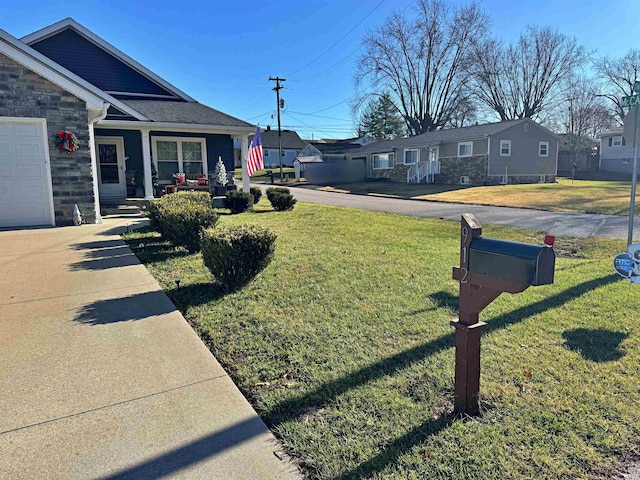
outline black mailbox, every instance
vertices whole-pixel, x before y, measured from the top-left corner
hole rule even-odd
[[[525,243],[506,241],[488,238],[476,237],[471,242],[469,246],[469,272],[474,272],[496,278],[533,286],[552,284],[554,280],[555,254],[553,248],[546,245],[534,245]]]

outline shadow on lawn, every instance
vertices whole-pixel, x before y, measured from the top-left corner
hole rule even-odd
[[[265,413],[265,421],[271,428],[304,415],[311,413],[323,407],[342,394],[352,389],[387,375],[393,375],[402,370],[437,353],[455,346],[453,332],[381,360],[343,377],[324,384],[301,396],[288,399],[276,405]],[[513,311],[488,320],[488,332],[495,331],[535,316],[547,310],[558,307],[596,289],[618,281],[620,277],[614,274],[583,282],[548,298],[519,308]],[[379,471],[403,453],[393,451],[398,448],[396,444],[409,448],[419,443],[430,434],[429,426],[422,426],[395,441],[379,455],[363,463],[340,478],[361,477]],[[443,419],[444,424],[439,427],[432,425],[431,429],[444,428],[453,420]],[[417,439],[412,439],[410,435],[418,435]],[[447,301],[446,296],[441,297]]]
[[[382,470],[412,448],[422,443],[430,437],[439,433],[452,424],[455,419],[452,415],[438,417],[427,421],[388,444],[382,452],[352,469],[339,476],[335,477],[335,480],[357,479],[367,477]]]
[[[179,288],[167,289],[165,292],[175,305],[178,310],[183,314],[191,307],[200,305],[214,301],[219,299],[230,293],[219,288],[214,283],[199,283],[187,285]]]
[[[571,350],[579,352],[584,358],[596,362],[608,362],[618,360],[624,356],[624,352],[621,348],[620,344],[628,337],[627,333],[613,331],[602,329],[591,329],[579,328],[562,333],[566,347]]]

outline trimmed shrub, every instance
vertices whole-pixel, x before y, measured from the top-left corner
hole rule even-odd
[[[222,289],[226,291],[234,291],[248,283],[272,261],[274,255],[276,235],[264,227],[243,225],[234,227],[216,228],[209,228],[203,231],[201,237],[201,248],[204,263]]]
[[[267,189],[266,194],[267,192],[267,197],[269,196],[269,192],[278,192],[286,194],[290,194],[290,190],[288,188],[284,187],[271,187]]]
[[[267,189],[266,194],[274,210],[279,211],[283,211],[293,209],[296,202],[294,198],[289,189],[280,187],[273,187]]]
[[[250,192],[253,197],[253,204],[256,205],[260,200],[262,196],[262,190],[258,187],[250,187]]]
[[[214,226],[218,220],[218,216],[212,208],[210,195],[205,192],[180,192],[164,196],[160,199],[152,201],[149,206],[147,215],[153,228],[159,232],[162,236],[176,246],[182,246],[192,253],[197,252],[200,246],[200,234],[203,229]]]
[[[224,200],[224,206],[230,210],[232,214],[237,214],[242,213],[249,209],[252,205],[253,200],[253,196],[251,194],[236,190],[231,190],[233,191],[228,191]]]

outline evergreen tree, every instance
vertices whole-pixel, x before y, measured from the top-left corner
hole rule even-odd
[[[221,157],[219,157],[218,161],[215,168],[213,176],[214,183],[215,185],[226,186],[228,181],[226,173],[226,169],[223,162]]]
[[[405,136],[405,123],[393,102],[389,94],[385,92],[379,97],[370,101],[367,106],[360,119],[358,130],[361,135],[367,135],[377,141],[392,139]]]

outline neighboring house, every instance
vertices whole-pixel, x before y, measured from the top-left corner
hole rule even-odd
[[[265,130],[261,130],[261,137],[263,149],[263,162],[265,168],[276,168],[280,166],[279,155],[279,146],[278,131],[268,128]],[[285,130],[281,130],[282,154],[282,163],[283,167],[292,167],[295,159],[301,150],[306,146],[305,142],[301,139],[295,131]],[[241,167],[240,152],[237,148],[235,162],[236,168]],[[249,138],[250,143],[253,138],[253,134]]]
[[[386,178],[400,182],[431,182],[447,184],[458,184],[481,185],[488,184],[554,182],[557,174],[558,136],[528,118],[459,128],[439,130],[411,137],[373,143],[348,153],[347,158],[354,159],[361,158],[366,161],[367,178]]]
[[[600,170],[611,172],[632,174],[633,170],[633,164],[634,152],[632,146],[628,146],[625,138],[623,135],[623,127],[605,132],[600,135],[600,157],[599,166]]]
[[[72,19],[68,18],[20,39],[0,30],[0,190],[0,227],[39,225],[64,225],[72,223],[73,207],[77,204],[86,223],[100,221],[100,201],[122,201],[127,195],[127,185],[135,183],[147,199],[154,197],[154,183],[162,184],[171,183],[173,173],[205,174],[214,169],[218,157],[222,157],[228,170],[233,168],[234,137],[240,137],[243,150],[247,150],[248,136],[256,130],[253,125],[199,103]],[[59,130],[74,132],[80,143],[79,149],[69,154],[62,153],[55,147],[54,138]]]

